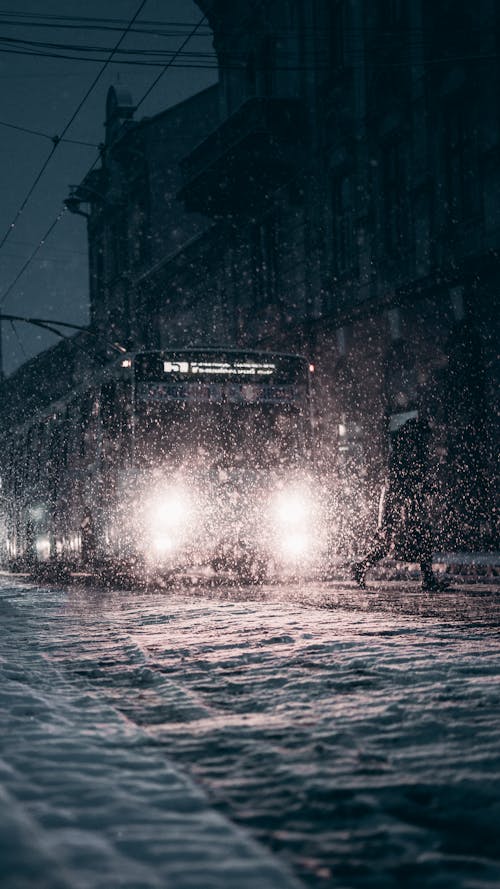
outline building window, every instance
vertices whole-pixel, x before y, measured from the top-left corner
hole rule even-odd
[[[246,88],[247,96],[255,96],[256,92],[256,75],[255,56],[253,52],[248,55],[245,68]]]
[[[354,218],[353,191],[351,177],[347,175],[333,177],[331,197],[332,212],[333,256],[333,271],[335,275],[340,275],[351,269],[354,264],[355,258],[353,222]]]
[[[115,278],[124,273],[128,259],[127,230],[123,219],[113,221],[109,228],[107,275],[107,282],[111,281]]]
[[[99,300],[103,289],[105,276],[104,249],[101,243],[97,245],[91,243],[90,248],[90,270],[91,292],[92,300]]]
[[[387,254],[393,255],[401,249],[405,239],[406,225],[407,221],[404,214],[406,185],[405,165],[401,145],[397,142],[392,142],[385,146],[382,161],[382,190],[383,212],[384,245]]]
[[[276,241],[276,221],[273,216],[269,216],[261,223],[257,223],[253,226],[251,234],[252,280],[252,288],[255,305],[274,302],[276,295],[276,269],[277,261],[276,252],[277,248]]]
[[[402,24],[404,19],[404,12],[405,12],[403,0],[382,0],[379,4],[379,25],[382,27],[386,27],[391,28]]]
[[[276,39],[274,35],[267,35],[262,41],[260,48],[258,67],[260,70],[260,87],[259,91],[260,95],[265,97],[272,96],[274,92],[274,80],[276,60]]]
[[[395,342],[401,339],[401,315],[399,307],[396,307],[388,310],[387,315],[388,324],[391,341]]]
[[[345,23],[344,18],[345,14],[344,5],[344,0],[332,0],[330,8],[329,33],[329,66],[333,72],[343,67],[345,60],[345,35],[344,31]]]
[[[415,409],[417,402],[418,391],[417,368],[415,359],[408,344],[401,340],[393,340],[387,352],[385,365],[386,381],[387,408],[389,416],[396,416]]]
[[[465,100],[449,104],[444,114],[443,121],[443,154],[444,182],[446,206],[450,222],[454,222],[477,215],[479,207],[479,192],[478,175],[474,143],[474,136]]]

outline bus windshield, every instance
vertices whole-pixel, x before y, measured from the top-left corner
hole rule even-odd
[[[165,462],[177,465],[191,462],[204,468],[222,465],[258,468],[270,468],[294,464],[305,457],[306,443],[303,416],[298,409],[289,407],[284,410],[272,405],[259,405],[245,406],[210,404],[190,408],[185,405],[166,406],[148,405],[145,409],[136,411],[135,446],[136,460],[150,464]]]
[[[308,446],[307,377],[303,359],[292,356],[269,356],[263,353],[146,353],[136,357],[135,374],[135,452],[137,461],[153,464],[166,461],[178,465],[189,462],[209,468],[215,465],[267,468],[293,465],[305,458]]]

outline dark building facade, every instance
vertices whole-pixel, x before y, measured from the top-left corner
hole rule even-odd
[[[495,538],[493,487],[498,421],[496,347],[500,233],[500,120],[496,98],[500,74],[500,19],[497,3],[486,0],[475,5],[448,2],[339,0],[328,2],[225,3],[199,2],[211,23],[221,70],[221,125],[183,161],[185,206],[209,214],[218,228],[229,227],[238,275],[225,278],[237,317],[243,321],[237,335],[272,344],[282,342],[305,349],[317,364],[317,410],[320,457],[347,489],[359,491],[360,479],[368,498],[384,469],[389,433],[415,410],[431,419],[437,533],[441,546],[488,546]]]
[[[416,411],[430,419],[437,547],[471,549],[494,546],[495,443],[498,439],[496,306],[500,283],[500,113],[497,99],[500,82],[500,12],[494,0],[482,0],[474,5],[438,0],[313,0],[232,0],[198,0],[212,28],[220,69],[219,84],[152,118],[135,121],[132,98],[123,87],[110,89],[106,111],[106,139],[99,168],[91,172],[71,197],[71,208],[88,216],[91,324],[100,337],[133,347],[231,345],[302,351],[315,363],[315,413],[318,467],[338,493],[339,511],[348,517],[339,550],[359,547],[375,512],[376,496],[385,467],[391,431]]]
[[[162,268],[187,244],[201,235],[211,224],[200,214],[186,212],[176,196],[181,186],[179,161],[217,122],[218,88],[210,88],[152,118],[135,121],[132,99],[127,89],[122,86],[109,88],[106,108],[105,139],[99,167],[91,171],[69,199],[69,208],[85,214],[88,220],[91,325],[105,338],[118,340],[134,347],[156,345],[159,336],[160,316],[174,319],[171,307],[173,296],[167,286],[156,291],[157,304],[153,307],[149,298],[150,282],[160,282]]]

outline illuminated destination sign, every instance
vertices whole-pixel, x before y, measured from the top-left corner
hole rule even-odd
[[[271,362],[243,361],[228,362],[224,361],[193,361],[181,360],[177,361],[168,359],[163,361],[163,369],[165,374],[185,374],[191,376],[198,376],[237,377],[248,376],[267,377],[272,375],[276,370],[276,365]]]

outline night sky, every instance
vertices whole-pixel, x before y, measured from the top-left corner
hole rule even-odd
[[[65,139],[93,143],[89,145],[61,142],[53,153],[48,166],[0,250],[0,301],[3,312],[65,320],[79,324],[88,321],[88,281],[86,227],[84,218],[65,213],[31,263],[13,287],[16,276],[55,221],[72,184],[77,184],[96,160],[98,143],[104,140],[105,97],[109,86],[118,82],[129,87],[135,104],[139,101],[203,14],[192,0],[148,0],[119,49],[142,51],[118,56],[108,65],[66,134]],[[0,167],[1,171],[0,242],[4,239],[54,145],[49,137],[62,133],[109,55],[141,5],[141,0],[86,0],[44,0],[6,0],[0,7],[0,79],[2,85],[0,115]],[[215,82],[217,77],[209,30],[205,22],[137,111],[137,119],[154,114]],[[8,374],[28,358],[57,341],[56,337],[25,324],[2,323],[4,371]]]

